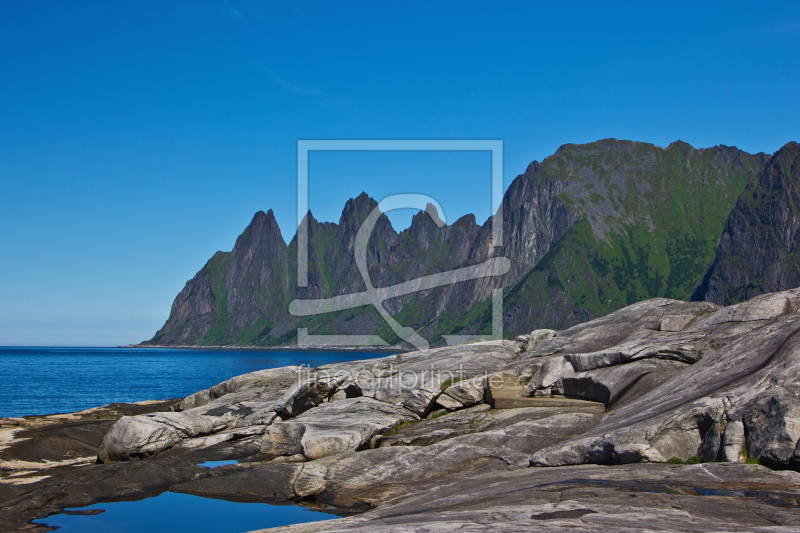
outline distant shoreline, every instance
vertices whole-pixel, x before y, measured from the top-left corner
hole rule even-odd
[[[315,348],[301,348],[296,346],[274,347],[248,346],[227,346],[223,345],[207,346],[183,345],[146,345],[139,344],[135,345],[116,346],[118,348],[141,348],[164,349],[182,349],[205,350],[229,350],[252,351],[282,351],[305,352],[407,352],[411,350],[398,346],[371,346],[339,347],[327,346]]]

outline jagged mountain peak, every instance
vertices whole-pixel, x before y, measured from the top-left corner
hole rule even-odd
[[[436,225],[440,227],[444,226],[445,223],[439,215],[437,208],[431,203],[427,203],[425,211]]]
[[[314,218],[313,212],[309,209],[305,216],[303,218],[303,223],[311,224],[315,224],[319,223],[315,217]]]
[[[437,218],[441,223],[436,207],[429,203],[427,205],[426,211],[419,211],[412,216],[411,224],[408,229],[404,231],[412,235],[416,235],[423,231],[434,231],[440,226],[436,222]]]
[[[234,247],[234,251],[241,248],[256,246],[259,244],[276,242],[278,241],[285,247],[286,245],[272,209],[269,209],[266,213],[262,210],[257,211],[253,217],[250,223],[245,230],[238,238]]]
[[[477,227],[477,223],[475,215],[471,213],[464,215],[455,221],[452,225],[454,227],[463,227],[461,226],[470,227]]]
[[[798,164],[798,157],[800,157],[800,145],[796,142],[792,141],[780,148],[773,156],[770,161],[770,165],[781,164],[785,165],[789,164],[790,166],[784,169],[784,172],[796,173],[798,171],[792,170],[791,165]]]
[[[354,198],[351,198],[346,202],[340,217],[339,226],[344,225],[349,223],[353,220],[357,220],[359,225],[379,203],[364,192]]]
[[[349,199],[346,203],[339,221],[337,232],[338,240],[343,243],[346,250],[352,248],[356,236],[363,223],[372,211],[377,207],[378,203],[375,199],[363,192],[358,197]],[[383,234],[391,239],[396,233],[385,215],[381,215],[372,231],[372,235],[379,234]]]
[[[542,327],[563,328],[650,296],[686,298],[710,266],[724,222],[751,176],[763,170],[768,160],[773,162],[775,187],[790,184],[784,176],[799,166],[797,143],[789,143],[770,158],[719,145],[699,151],[678,140],[666,149],[651,144],[611,138],[585,144],[565,144],[541,163],[534,161],[512,183],[502,199],[503,248],[493,246],[492,223],[501,220],[494,216],[478,227],[472,214],[439,229],[431,216],[439,214],[430,206],[414,215],[411,226],[398,235],[385,215],[380,216],[367,246],[367,265],[373,286],[382,287],[478,263],[499,254],[510,259],[513,268],[507,275],[462,283],[391,300],[386,307],[405,326],[413,327],[432,342],[454,332],[486,333],[493,289],[506,286],[505,333],[520,333]],[[379,203],[364,192],[346,202],[338,223],[316,221],[310,210],[304,219],[308,232],[308,285],[300,288],[293,280],[297,271],[297,237],[285,248],[272,212],[258,211],[231,253],[217,254],[177,297],[170,318],[151,343],[214,345],[231,343],[272,346],[293,344],[297,328],[308,327],[309,334],[379,334],[390,340],[392,335],[378,315],[366,308],[307,319],[290,315],[287,308],[292,299],[321,298],[363,291],[365,284],[354,262],[354,241],[364,219]],[[790,219],[798,212],[787,205],[779,211]],[[762,187],[756,195],[760,204],[769,191]]]

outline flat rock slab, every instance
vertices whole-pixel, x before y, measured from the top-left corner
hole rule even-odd
[[[384,436],[380,436],[373,440],[372,445],[374,448],[392,446],[426,446],[453,437],[484,431],[495,423],[491,417],[491,407],[485,404],[475,406],[434,418],[400,426],[389,434]]]
[[[123,416],[130,416],[165,411],[177,404],[178,400],[144,402],[132,404],[116,403],[75,413],[23,417],[14,419],[0,428],[0,481],[10,481],[17,476],[65,465],[94,462],[99,447],[105,435],[116,420]],[[14,481],[26,481],[22,478]]]
[[[583,410],[587,409],[602,413],[604,413],[606,409],[604,404],[599,402],[568,398],[546,397],[499,397],[489,399],[491,405],[497,409],[511,409],[535,407],[540,408],[548,408],[552,407],[567,408],[572,408],[578,410]]]
[[[793,472],[777,472],[755,465],[714,464],[692,466],[650,465],[602,466],[592,465],[543,469],[499,470],[489,466],[429,483],[427,488],[420,487],[417,494],[353,517],[260,531],[290,533],[312,533],[350,531],[388,533],[430,531],[505,532],[536,531],[602,532],[683,531],[702,533],[710,531],[788,533],[800,529],[800,475]]]
[[[0,524],[23,528],[20,521],[108,499],[131,499],[166,489],[219,498],[318,502],[361,515],[330,522],[292,526],[285,531],[359,530],[364,531],[643,531],[800,531],[800,474],[741,463],[666,464],[669,459],[740,460],[749,458],[783,468],[800,467],[800,288],[721,309],[711,304],[658,299],[641,302],[597,320],[546,336],[528,351],[520,351],[518,342],[496,341],[441,348],[325,367],[326,372],[350,372],[350,377],[314,376],[305,381],[291,369],[241,376],[191,396],[182,412],[133,413],[115,423],[104,438],[101,454],[145,461],[41,469],[22,483],[0,483]],[[35,456],[50,442],[61,448],[53,457],[96,443],[101,432],[66,416],[28,451]],[[486,405],[464,408],[483,400],[488,378],[467,387],[454,379],[488,374],[511,386],[489,393],[496,400],[520,401],[537,407],[492,410]],[[210,470],[196,466],[198,460],[236,458],[241,463]],[[19,435],[29,430],[27,420],[4,420],[1,430]],[[598,404],[555,397],[554,393],[602,401]],[[24,453],[19,440],[2,451]],[[428,416],[439,400],[447,409]],[[514,397],[524,385],[531,398]]]

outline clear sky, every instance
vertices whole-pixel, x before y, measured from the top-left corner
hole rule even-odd
[[[533,159],[542,160],[561,144],[588,142],[607,137],[645,141],[664,147],[678,138],[700,148],[721,144],[771,153],[790,140],[800,141],[800,2],[600,2],[592,4],[556,2],[421,2],[77,1],[4,0],[0,2],[0,280],[0,345],[118,345],[149,339],[167,318],[173,298],[216,250],[228,250],[257,210],[273,209],[287,242],[294,234],[296,195],[296,144],[298,139],[503,139],[506,187]],[[379,199],[393,192],[422,192],[437,196],[450,221],[473,211],[481,224],[489,215],[489,157],[484,153],[403,154],[316,154],[310,164],[311,209],[318,219],[337,221],[345,200],[364,191]],[[400,213],[392,219],[398,230],[409,224],[410,213]]]

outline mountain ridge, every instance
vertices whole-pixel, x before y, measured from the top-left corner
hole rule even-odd
[[[479,263],[498,256],[510,258],[509,274],[446,286],[390,300],[384,306],[402,325],[412,327],[435,344],[443,343],[442,335],[490,333],[492,290],[503,287],[505,335],[511,336],[540,327],[564,328],[608,313],[636,301],[659,296],[689,300],[715,261],[719,238],[742,193],[772,159],[768,154],[752,154],[722,145],[698,150],[679,140],[664,148],[646,143],[606,139],[586,144],[565,144],[542,162],[534,161],[510,184],[503,197],[503,246],[494,247],[490,237],[494,214],[480,227],[471,214],[440,228],[425,211],[415,214],[409,227],[397,233],[385,215],[380,216],[367,245],[367,264],[372,284],[380,287]],[[217,252],[177,296],[167,322],[146,345],[245,346],[294,346],[298,328],[307,328],[310,334],[379,334],[392,345],[401,342],[371,306],[310,317],[293,317],[287,311],[292,299],[324,298],[366,290],[352,256],[357,229],[378,203],[365,193],[347,201],[338,223],[316,221],[310,211],[302,221],[309,228],[308,287],[297,287],[297,235],[286,244],[271,212],[258,211],[230,252]]]

